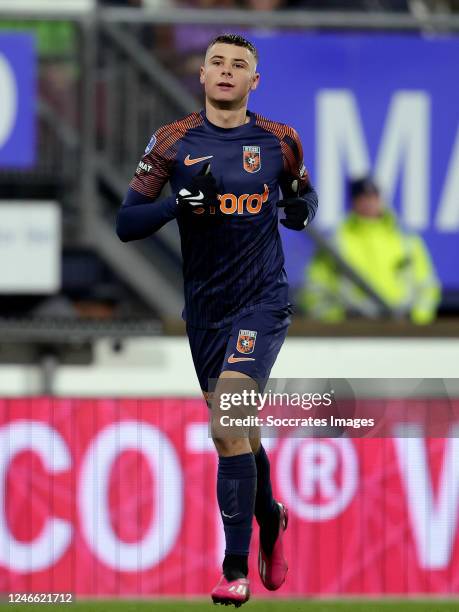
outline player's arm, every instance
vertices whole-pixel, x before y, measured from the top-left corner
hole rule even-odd
[[[166,223],[176,217],[176,197],[172,196],[159,200],[158,199],[162,189],[169,179],[174,159],[174,152],[167,148],[168,131],[167,126],[158,130],[152,138],[137,168],[117,216],[116,230],[119,238],[124,242],[146,238],[158,230]]]
[[[185,188],[180,189],[178,193],[158,201],[157,199],[164,185],[169,178],[174,157],[174,150],[165,150],[160,141],[168,142],[161,133],[150,150],[148,146],[146,152],[137,169],[136,175],[132,181],[117,216],[117,235],[124,242],[145,238],[151,235],[179,214],[184,214],[200,208],[215,205],[217,201],[217,187],[215,179],[210,171],[210,165],[206,164],[200,173],[193,177],[189,185]]]
[[[316,213],[318,205],[318,196],[310,180],[309,174],[304,165],[302,144],[296,131],[291,129],[290,133],[284,138],[281,144],[284,163],[284,171],[280,183],[283,199],[278,202],[277,206],[285,210],[286,218],[279,221],[286,227],[295,230],[301,230],[312,221]]]
[[[160,201],[156,201],[138,192],[130,187],[121,206],[117,216],[117,220],[116,229],[118,237],[124,242],[146,238],[156,232],[169,221],[176,217],[176,200],[175,196],[165,198]]]

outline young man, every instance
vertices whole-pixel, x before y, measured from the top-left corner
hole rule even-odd
[[[247,110],[249,94],[258,87],[257,52],[252,44],[240,36],[230,34],[218,37],[210,43],[199,75],[206,95],[205,109],[158,129],[148,145],[118,216],[117,231],[122,241],[146,238],[172,219],[177,219],[181,235],[185,296],[185,318],[193,360],[202,390],[207,398],[209,379],[219,379],[210,408],[216,415],[218,395],[234,379],[243,380],[246,389],[257,389],[257,381],[267,379],[286,335],[291,314],[281,241],[278,229],[278,207],[284,208],[286,216],[280,223],[293,230],[301,230],[314,218],[318,199],[303,164],[301,143],[296,132],[290,127],[264,118]],[[259,573],[268,590],[276,590],[283,584],[287,570],[282,539],[288,520],[287,508],[272,497],[269,460],[260,442],[259,432],[251,432],[249,437],[228,439],[212,431],[219,458],[217,481],[217,495],[226,537],[226,547],[222,576],[211,597],[215,603],[240,605],[250,599],[247,562],[254,514],[260,527]],[[169,179],[174,196],[157,201],[162,188]],[[279,202],[279,187],[285,198]]]

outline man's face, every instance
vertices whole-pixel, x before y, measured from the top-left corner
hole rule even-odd
[[[206,97],[217,104],[227,108],[239,108],[246,103],[249,93],[257,88],[259,80],[259,75],[256,71],[256,63],[253,54],[246,48],[224,43],[216,43],[207,52],[204,65],[200,71],[200,81],[204,86]]]
[[[381,215],[383,211],[383,202],[379,194],[375,193],[364,193],[354,198],[353,203],[353,209],[357,214],[365,217],[369,217],[373,218],[377,217]]]

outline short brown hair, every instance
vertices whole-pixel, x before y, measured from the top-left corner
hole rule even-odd
[[[253,44],[242,36],[237,34],[226,33],[216,37],[208,45],[207,52],[214,44],[221,43],[235,45],[240,47],[247,48],[253,55],[257,63],[258,61],[258,54],[257,50]]]

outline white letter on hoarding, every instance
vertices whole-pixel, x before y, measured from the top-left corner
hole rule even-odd
[[[402,195],[403,219],[408,228],[420,230],[428,226],[430,176],[429,169],[430,124],[429,119],[430,100],[426,92],[412,91],[401,91],[394,94],[389,107],[375,166],[374,172],[389,205],[392,201],[399,174],[403,168]],[[318,94],[316,103],[317,125],[317,156],[318,190],[321,203],[318,213],[319,222],[323,228],[334,228],[341,219],[345,200],[344,185],[346,176],[353,177],[362,176],[371,171],[370,158],[355,94],[347,90],[324,90]]]
[[[17,112],[17,89],[15,76],[7,59],[0,53],[0,99],[1,103],[0,120],[0,150],[8,140],[15,125]]]
[[[320,205],[318,211],[318,221],[323,228],[334,228],[342,216],[345,198],[344,185],[345,181],[343,172],[350,176],[361,176],[367,173],[370,167],[370,162],[363,130],[357,105],[354,94],[347,90],[321,90],[316,98],[317,134],[317,172],[318,192],[320,196]]]
[[[393,199],[400,168],[404,168],[402,187],[402,215],[405,225],[409,228],[415,230],[423,230],[428,226],[429,218],[430,161],[429,157],[430,145],[430,100],[428,95],[422,92],[399,91],[393,95],[389,108],[382,138],[375,167],[375,175],[384,192],[387,202],[391,203]]]
[[[301,449],[301,464],[309,467],[309,469],[301,469],[299,472],[299,489],[306,498],[313,498],[317,490],[321,491],[321,498],[329,499],[337,496],[338,490],[336,479],[336,474],[338,459],[336,451],[330,443],[320,443],[303,445]]]
[[[21,452],[28,451],[36,453],[40,458],[48,472],[55,473],[71,469],[71,458],[65,442],[58,432],[45,423],[37,421],[17,420],[0,428],[0,564],[13,571],[22,572],[34,572],[44,570],[55,564],[63,555],[69,546],[72,535],[72,527],[66,520],[55,518],[47,519],[41,532],[34,540],[28,543],[21,542],[15,539],[8,527],[5,514],[5,489],[8,467],[14,456]]]
[[[459,228],[459,128],[456,135],[456,139],[451,157],[441,198],[437,214],[436,223],[437,229],[447,232],[456,232]]]
[[[459,428],[455,428],[445,443],[445,454],[440,473],[437,500],[435,500],[427,457],[425,441],[422,437],[422,430],[414,424],[408,432],[406,426],[399,430],[395,430],[394,444],[403,481],[406,491],[408,508],[421,567],[425,569],[436,570],[446,569],[451,561],[452,549],[457,528],[459,501]]]
[[[167,436],[149,423],[138,421],[121,421],[108,426],[98,434],[90,446],[83,460],[78,494],[81,526],[88,545],[99,559],[115,570],[135,572],[147,569],[159,563],[171,550],[179,533],[182,517],[182,498],[183,486],[181,468],[174,449]],[[155,510],[154,517],[141,541],[130,543],[121,541],[114,531],[112,525],[108,498],[111,469],[119,454],[127,450],[134,450],[143,454],[154,476],[155,488],[154,496]]]
[[[358,480],[358,462],[355,449],[350,439],[332,439],[328,440],[291,438],[285,440],[281,446],[277,463],[277,480],[283,497],[288,505],[301,519],[309,521],[324,521],[336,518],[351,502],[357,488]],[[320,503],[315,501],[315,490],[319,489],[325,501]],[[295,481],[295,464],[299,470],[298,488]],[[341,480],[336,479],[340,472],[342,476]]]

